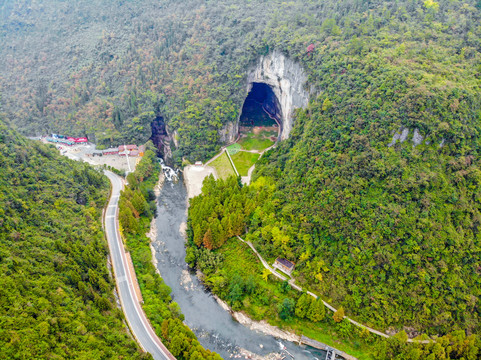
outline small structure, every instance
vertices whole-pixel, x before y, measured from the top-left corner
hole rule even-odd
[[[286,259],[278,257],[275,261],[273,265],[273,267],[278,269],[290,276],[293,270],[294,270],[295,264]]]
[[[67,140],[72,142],[76,144],[84,144],[88,143],[88,139],[85,137],[78,137],[80,138],[74,137],[67,137]]]
[[[129,144],[131,145],[125,145],[127,146],[122,145],[118,147],[118,151],[121,152],[135,150],[137,150],[137,145]]]
[[[48,137],[45,139],[49,142],[53,143],[57,143],[65,145],[71,146],[75,144],[75,142],[69,140],[64,138],[58,138]]]
[[[325,344],[309,338],[303,335],[302,335],[300,339],[299,340],[299,344],[304,344],[312,347],[317,349],[324,350],[326,351],[326,355],[325,359],[330,360],[336,359],[336,357],[339,358],[339,357],[345,360],[356,360],[358,359],[346,353],[334,348],[330,347],[329,346]]]
[[[119,153],[118,148],[107,148],[109,149],[102,150],[102,154],[105,155],[117,155]]]
[[[327,346],[326,353],[326,360],[335,360],[336,356],[336,352],[335,349],[328,347]]]
[[[199,166],[197,167],[203,166],[203,163],[200,161],[196,161],[195,164],[195,166]]]
[[[131,150],[130,152],[130,156],[132,157],[136,157],[139,156],[139,151],[137,150]]]
[[[139,145],[139,156],[142,157],[143,157],[146,149],[145,145],[141,145],[140,147]]]

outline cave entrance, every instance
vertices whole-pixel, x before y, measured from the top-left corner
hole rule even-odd
[[[157,150],[157,155],[165,159],[166,151],[169,147],[170,143],[170,138],[167,132],[164,120],[162,116],[158,116],[152,121],[151,126],[152,134],[150,138]]]
[[[243,106],[239,122],[240,144],[245,148],[252,150],[262,150],[274,144],[280,136],[282,130],[280,125],[282,117],[279,102],[271,87],[264,83],[253,82],[251,89],[247,96]]]

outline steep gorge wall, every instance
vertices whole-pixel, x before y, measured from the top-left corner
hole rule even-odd
[[[271,87],[279,102],[281,109],[281,116],[282,126],[281,141],[288,138],[293,125],[293,113],[296,108],[306,107],[308,103],[309,95],[304,87],[307,77],[304,71],[300,65],[287,57],[279,51],[276,50],[265,56],[261,56],[256,66],[248,70],[247,81],[247,94],[251,90],[253,82],[266,83]]]

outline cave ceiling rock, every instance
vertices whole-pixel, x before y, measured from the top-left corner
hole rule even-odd
[[[307,107],[309,98],[309,94],[304,88],[307,78],[305,71],[300,64],[288,58],[278,50],[276,50],[265,56],[261,56],[256,65],[248,70],[247,81],[247,95],[250,91],[254,83],[266,83],[271,87],[279,102],[281,113],[282,126],[281,141],[288,138],[293,125],[294,109]]]

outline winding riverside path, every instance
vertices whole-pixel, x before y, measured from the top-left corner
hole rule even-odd
[[[144,350],[152,355],[154,359],[159,360],[169,359],[170,360],[175,360],[175,358],[162,343],[152,328],[141,307],[133,284],[136,282],[135,273],[130,267],[119,231],[118,210],[118,204],[120,193],[123,187],[123,183],[121,178],[115,174],[109,171],[105,171],[105,174],[109,179],[112,185],[111,195],[108,206],[105,212],[104,223],[117,289],[124,314],[131,331],[137,341]]]
[[[294,283],[295,279],[289,279],[283,275],[276,272],[263,258],[257,251],[253,245],[250,241],[246,241],[239,236],[237,236],[238,239],[248,245],[254,252],[260,260],[263,266],[271,272],[275,276],[284,281],[288,281],[290,285],[298,291],[302,292],[304,290],[299,286]],[[366,329],[370,332],[374,334],[378,335],[382,337],[389,338],[389,335],[379,331],[371,328],[356,321],[346,316],[343,317],[356,326],[362,328]],[[408,339],[407,342],[422,343],[429,343],[434,341],[432,340],[422,340]],[[333,306],[321,299],[325,306],[334,312],[338,311]],[[317,299],[319,296],[309,291],[306,293]]]

